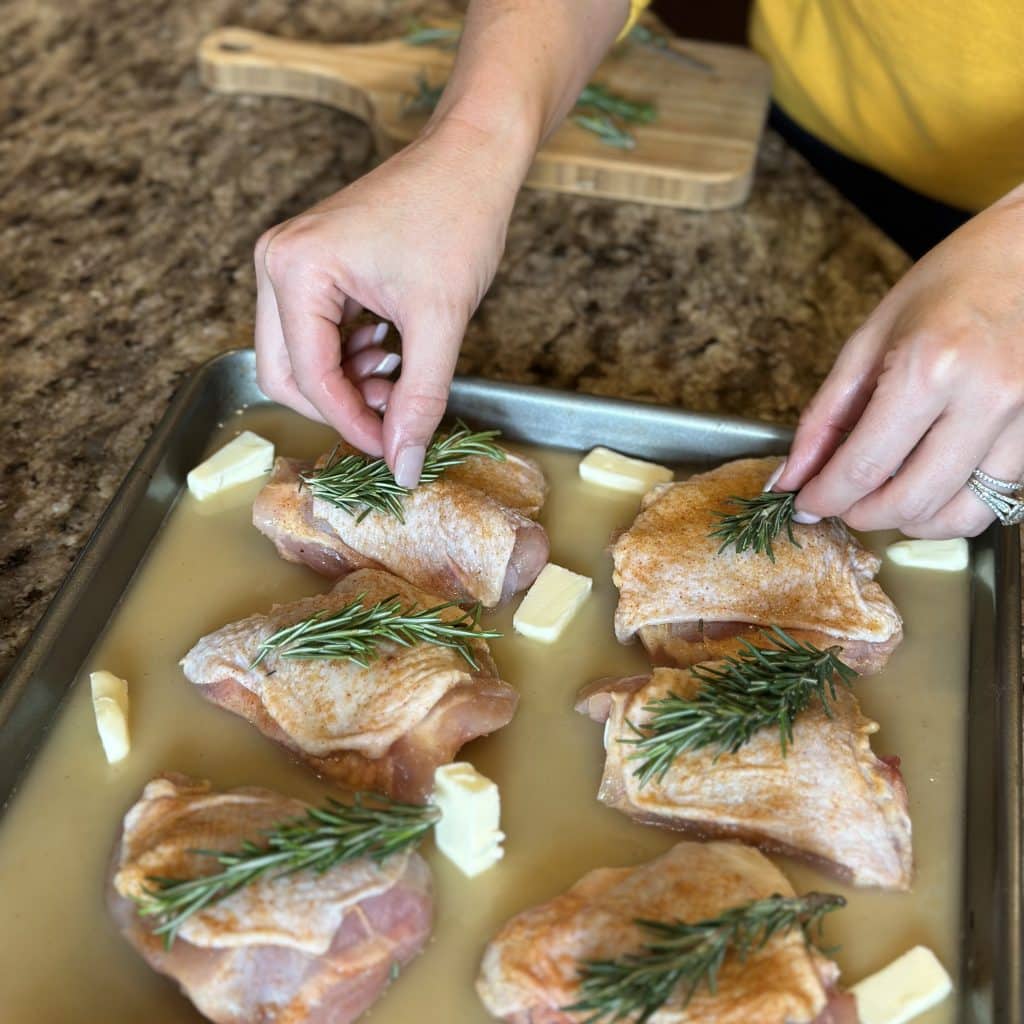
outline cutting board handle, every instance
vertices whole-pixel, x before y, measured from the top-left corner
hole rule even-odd
[[[340,44],[321,44],[284,39],[241,28],[227,27],[214,31],[202,39],[199,49],[200,76],[204,84],[218,92],[283,96],[325,103],[343,110],[375,126],[376,99],[373,87],[376,74],[358,48]],[[384,135],[376,139],[377,145],[386,151],[393,148]]]

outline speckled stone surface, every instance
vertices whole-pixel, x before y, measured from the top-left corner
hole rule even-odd
[[[5,7],[5,44],[0,50],[0,404],[0,673],[20,649],[178,385],[204,359],[250,341],[254,303],[250,250],[262,229],[304,208],[367,170],[374,161],[369,133],[357,120],[327,108],[292,101],[212,95],[197,80],[193,53],[202,34],[229,23],[297,37],[355,41],[400,34],[408,17],[430,5],[388,0],[76,0],[11,0]],[[907,266],[904,256],[771,134],[764,143],[753,196],[741,210],[700,214],[525,192],[518,203],[502,268],[465,341],[460,371],[792,422],[828,368],[840,344]]]

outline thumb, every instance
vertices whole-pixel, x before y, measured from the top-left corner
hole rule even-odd
[[[846,342],[829,374],[802,414],[788,455],[781,474],[772,486],[779,491],[797,491],[818,473],[837,449],[847,433],[853,428],[867,405],[881,370],[887,336],[884,328],[869,321]]]
[[[383,433],[385,457],[395,476],[396,482],[405,487],[414,487],[419,481],[426,450],[444,414],[465,325],[445,326],[420,321],[409,327],[402,340],[402,371],[389,400],[383,424]]]

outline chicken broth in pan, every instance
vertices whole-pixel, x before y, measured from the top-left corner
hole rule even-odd
[[[93,1020],[156,1024],[202,1020],[173,983],[151,971],[120,936],[103,905],[107,866],[123,814],[152,777],[169,769],[209,780],[218,788],[259,784],[310,801],[320,801],[331,789],[253,727],[202,699],[177,663],[201,635],[274,604],[328,591],[330,583],[302,566],[286,563],[251,525],[251,504],[263,480],[199,504],[186,492],[180,499],[61,710],[47,742],[0,822],[0,999],[4,1024],[55,1024]],[[514,446],[540,461],[552,487],[540,518],[551,538],[551,561],[594,577],[594,592],[558,642],[547,646],[512,633],[512,606],[483,618],[506,635],[490,644],[501,675],[521,693],[512,724],[458,754],[500,785],[506,859],[474,880],[465,878],[427,842],[422,848],[435,873],[436,923],[430,944],[365,1018],[377,1024],[436,1021],[487,1024],[473,985],[484,945],[515,912],[558,895],[593,867],[634,865],[669,849],[676,835],[632,822],[595,800],[603,759],[601,728],[572,710],[578,688],[594,678],[644,673],[649,666],[640,645],[619,646],[611,625],[616,601],[607,546],[613,532],[631,523],[640,497],[603,490],[577,477],[578,454]],[[968,625],[968,574],[911,570],[885,563],[878,579],[905,618],[905,639],[881,674],[855,683],[863,712],[882,725],[872,744],[878,756],[899,755],[910,798],[916,870],[913,892],[899,894],[850,889],[802,865],[775,857],[799,893],[812,889],[844,893],[850,905],[829,917],[824,936],[849,986],[916,944],[928,945],[957,978]],[[87,673],[105,668],[130,681],[132,752],[120,765],[106,765],[93,717]],[[281,410],[255,410],[228,423],[212,450],[246,427],[274,441],[280,454],[310,459],[331,447],[330,433]],[[956,1016],[949,1001],[919,1018],[922,1024],[946,1024]],[[879,553],[892,536],[869,535],[868,545]]]

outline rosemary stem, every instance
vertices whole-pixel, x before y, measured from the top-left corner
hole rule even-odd
[[[837,685],[850,686],[857,673],[840,660],[838,646],[823,650],[810,643],[798,642],[776,626],[761,634],[766,646],[759,647],[744,639],[740,653],[716,663],[692,666],[689,674],[701,684],[693,698],[672,693],[646,704],[643,711],[651,717],[641,725],[626,721],[634,735],[618,740],[635,748],[628,758],[636,762],[635,773],[641,786],[653,779],[661,781],[682,754],[710,746],[717,757],[724,753],[735,753],[763,729],[777,727],[783,757],[793,742],[793,722],[816,698],[831,715],[830,701],[836,701]]]
[[[479,625],[483,607],[478,603],[468,610],[461,609],[455,601],[424,609],[404,608],[397,594],[366,606],[364,593],[333,613],[322,612],[280,629],[262,641],[250,667],[255,669],[271,652],[286,660],[347,660],[366,668],[379,654],[380,643],[388,641],[407,648],[425,642],[454,650],[474,669],[479,668],[473,646],[475,641],[500,638],[501,631],[481,629]],[[459,615],[448,617],[445,613],[458,608]]]
[[[582,1024],[597,1024],[627,1021],[643,1024],[679,992],[684,1008],[702,985],[715,994],[719,969],[730,952],[742,962],[765,946],[772,937],[800,927],[807,943],[812,941],[811,931],[820,927],[824,915],[846,905],[842,896],[813,892],[801,897],[772,896],[733,907],[716,917],[699,922],[638,920],[634,923],[650,934],[652,940],[637,952],[606,960],[589,960],[579,963],[580,999],[564,1010],[587,1014]]]
[[[375,795],[357,794],[351,805],[330,798],[324,807],[309,809],[303,817],[283,823],[269,830],[262,845],[245,839],[236,851],[191,849],[193,855],[212,858],[221,870],[194,878],[149,877],[150,884],[136,900],[138,915],[158,919],[153,933],[163,936],[168,950],[184,922],[204,908],[223,899],[265,875],[275,879],[308,869],[322,874],[338,864],[364,856],[380,861],[420,841],[439,816],[436,807],[397,803]]]

